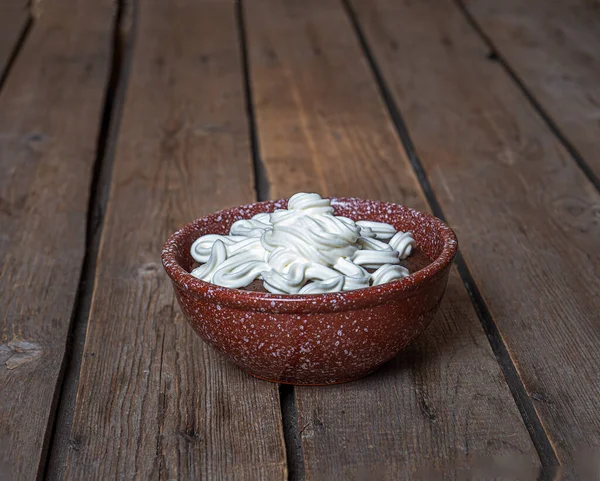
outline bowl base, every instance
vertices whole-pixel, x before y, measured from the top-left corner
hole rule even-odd
[[[347,378],[323,382],[295,382],[278,379],[269,379],[253,373],[252,372],[242,368],[242,372],[243,371],[251,376],[260,380],[278,384],[298,386],[324,386],[340,384],[351,382],[361,379],[371,374],[374,370],[358,376],[357,377]]]

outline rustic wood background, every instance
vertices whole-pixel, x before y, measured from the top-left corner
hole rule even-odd
[[[390,479],[600,479],[600,3],[596,0],[117,0],[2,0],[0,8],[0,479],[246,479]],[[429,330],[394,361],[362,381],[322,388],[279,386],[250,378],[201,342],[182,317],[159,259],[162,242],[182,224],[218,209],[263,199],[286,197],[298,191],[389,200],[432,212],[454,226],[462,246],[440,314]]]

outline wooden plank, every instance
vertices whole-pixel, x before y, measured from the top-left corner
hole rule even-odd
[[[47,2],[45,12],[38,20],[14,64],[0,97],[0,307],[0,479],[35,479],[42,469],[54,413],[54,403],[85,247],[85,230],[89,188],[111,55],[112,1],[97,2],[92,6],[58,0]],[[67,2],[71,13],[68,17],[57,13]]]
[[[29,20],[29,12],[27,7],[27,3],[22,0],[4,0],[0,6],[0,82],[5,74],[5,70],[8,66],[25,28]]]
[[[184,1],[173,2],[147,1],[138,3],[134,52],[117,149],[84,351],[65,479],[284,479],[286,466],[277,386],[252,379],[199,340],[176,306],[171,284],[160,264],[160,250],[168,235],[184,223],[223,207],[254,201],[252,166],[234,2]]]
[[[600,289],[598,245],[600,196],[497,62],[487,60],[487,48],[452,2],[397,2],[379,0],[372,2],[353,2],[376,58],[403,114],[427,173],[450,223],[456,227],[465,259],[523,379],[538,414],[562,463],[570,464],[574,458],[600,446],[600,350]]]
[[[441,313],[427,333],[398,358],[376,374],[357,382],[324,388],[298,387],[296,395],[307,479],[415,479],[419,474],[430,480],[433,469],[452,479],[458,470],[497,455],[513,456],[518,467],[530,470],[538,463],[536,453],[459,277],[453,272]],[[348,195],[396,201],[426,210],[426,202],[389,119],[348,18],[337,1],[312,0],[303,2],[263,0],[246,3],[251,73],[260,146],[273,197],[287,196],[297,191],[316,191],[330,195]]]
[[[600,177],[600,72],[600,8],[598,3],[584,0],[551,1],[535,0],[524,2],[519,1],[467,0],[465,5],[500,53],[559,128],[595,173],[596,178]]]

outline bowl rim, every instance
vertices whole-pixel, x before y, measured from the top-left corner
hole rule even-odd
[[[326,197],[331,200],[332,205],[357,202],[403,210],[415,217],[420,217],[438,231],[443,241],[442,251],[430,264],[404,278],[376,286],[342,292],[315,294],[278,294],[248,291],[220,286],[200,280],[193,276],[177,262],[176,255],[179,249],[179,242],[201,223],[214,219],[218,221],[222,215],[233,211],[259,207],[263,211],[269,207],[279,208],[284,206],[288,199],[262,201],[224,209],[200,218],[186,224],[171,235],[163,245],[161,259],[165,270],[173,283],[187,294],[206,301],[238,309],[282,313],[305,312],[332,312],[359,309],[387,302],[401,293],[408,294],[418,289],[444,275],[455,258],[458,248],[457,238],[453,230],[440,219],[430,214],[397,203],[349,197]]]

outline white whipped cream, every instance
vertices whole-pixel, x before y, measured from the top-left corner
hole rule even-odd
[[[281,209],[271,213],[260,213],[249,219],[239,220],[232,225],[229,235],[208,234],[199,238],[191,245],[191,255],[201,265],[192,271],[192,275],[204,281],[230,288],[243,288],[256,279],[261,279],[266,290],[279,294],[313,294],[353,290],[386,283],[409,275],[409,271],[400,265],[400,259],[404,259],[410,255],[415,244],[412,233],[396,231],[394,227],[386,223],[367,221],[353,221],[348,218],[334,215],[330,200],[313,193],[297,193],[289,199],[287,210]],[[372,274],[366,268],[377,269]]]

